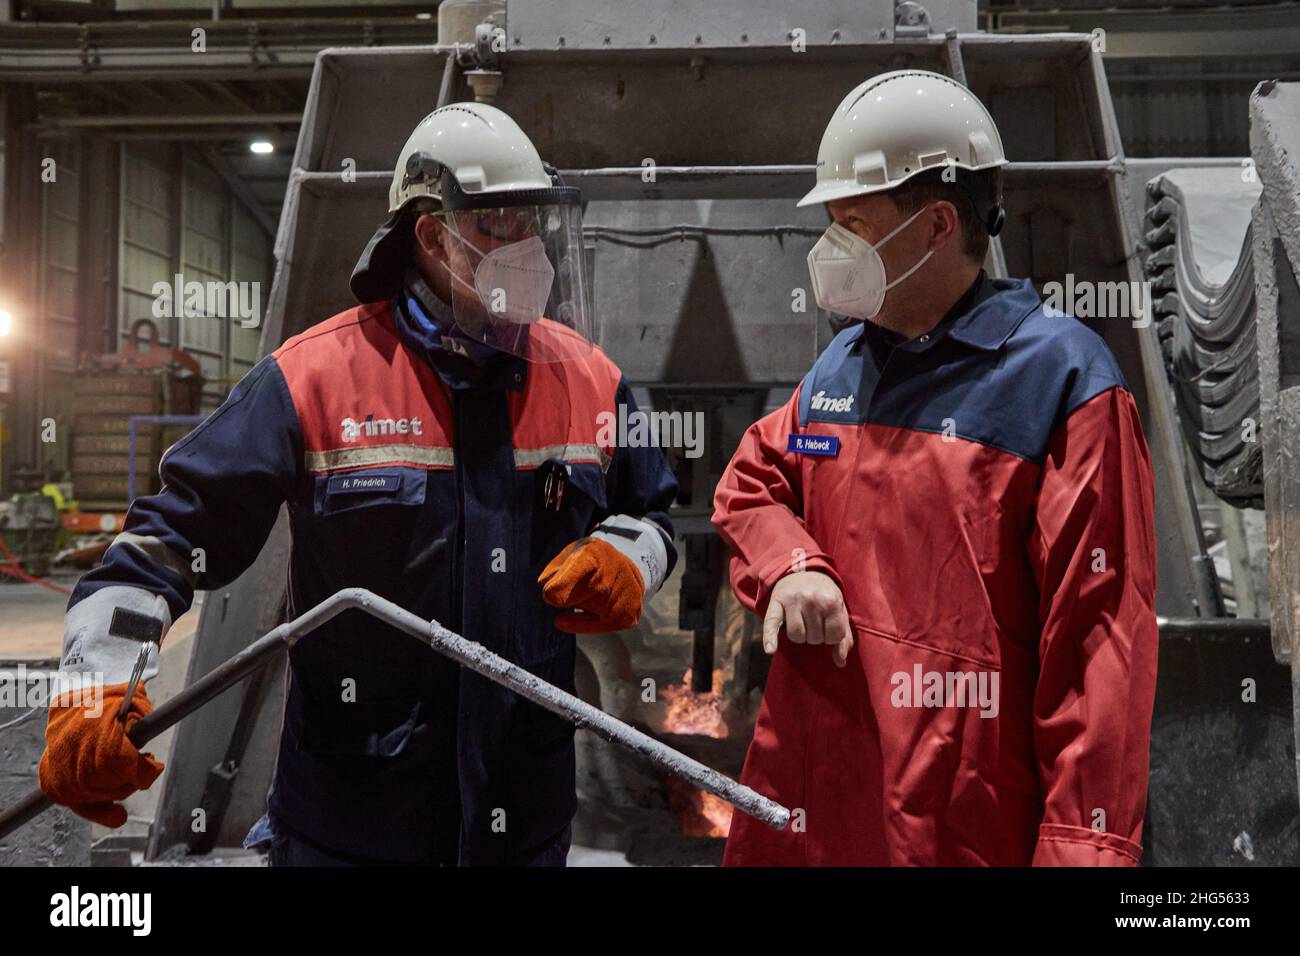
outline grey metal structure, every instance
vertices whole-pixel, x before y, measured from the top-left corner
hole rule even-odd
[[[660,237],[682,242],[613,246],[611,233],[592,230],[596,300],[603,319],[602,343],[631,379],[645,385],[658,383],[793,387],[817,352],[826,328],[815,312],[791,313],[789,290],[806,285],[801,260],[824,222],[816,212],[797,213],[789,202],[807,188],[822,125],[844,91],[874,72],[906,65],[948,72],[964,80],[993,110],[1012,160],[1005,179],[1011,219],[1001,244],[1008,272],[1045,282],[1071,272],[1099,280],[1139,280],[1133,239],[1119,210],[1115,183],[1124,165],[1100,63],[1088,36],[888,35],[877,42],[841,43],[830,22],[806,28],[805,52],[794,52],[790,26],[758,35],[747,6],[715,12],[733,22],[728,45],[669,47],[654,33],[608,34],[609,43],[570,49],[562,12],[583,5],[538,3],[560,20],[529,45],[523,26],[537,21],[532,2],[510,4],[496,103],[518,119],[544,155],[585,191],[589,224],[661,229]],[[382,206],[396,146],[430,108],[454,51],[474,70],[479,49],[437,47],[324,50],[315,71],[276,248],[277,274],[267,311],[262,350],[351,304],[345,279]],[[1217,610],[1184,482],[1159,502],[1161,612],[1186,615]],[[1182,474],[1170,403],[1165,398],[1153,337],[1116,322],[1102,328],[1143,407],[1148,434],[1168,474]],[[720,289],[716,274],[757,262],[768,281]],[[643,3],[602,5],[613,21],[654,22]],[[473,96],[458,69],[450,99]],[[727,135],[711,135],[716,117],[727,117]],[[638,200],[668,200],[699,205],[667,206]]]
[[[1251,211],[1261,189],[1251,166],[1230,165],[1179,167],[1150,180],[1147,185],[1146,272],[1152,287],[1153,321],[1158,322],[1163,353],[1177,397],[1179,416],[1200,477],[1219,497],[1233,504],[1246,506],[1262,504],[1261,455],[1256,430],[1243,429],[1243,422],[1258,422],[1258,362],[1254,327],[1255,309],[1250,227]]]
[[[1267,534],[1270,545],[1270,581],[1273,651],[1278,660],[1291,663],[1293,707],[1300,717],[1300,549],[1294,546],[1300,538],[1300,471],[1295,460],[1300,444],[1300,259],[1300,84],[1265,82],[1258,87],[1250,102],[1252,155],[1263,189],[1253,214],[1253,252],[1256,286],[1256,315]],[[1300,722],[1294,726],[1300,744]]]
[[[1242,695],[1204,685],[1206,706],[1184,729],[1210,741],[1201,770],[1217,771],[1260,796],[1274,794],[1274,820],[1295,819],[1295,789],[1279,780],[1277,754],[1290,753],[1286,775],[1300,781],[1300,766],[1293,765],[1300,698],[1296,645],[1300,563],[1297,552],[1296,427],[1300,414],[1300,300],[1296,280],[1300,249],[1297,233],[1300,200],[1300,84],[1268,82],[1259,85],[1250,99],[1251,157],[1215,160],[1148,160],[1129,164],[1131,206],[1148,209],[1148,273],[1168,286],[1164,323],[1170,331],[1168,362],[1189,442],[1194,442],[1208,489],[1226,502],[1264,507],[1264,540],[1258,544],[1240,533],[1229,542],[1235,590],[1249,585],[1251,551],[1267,552],[1269,618],[1256,638],[1239,640],[1235,657],[1220,650],[1231,634],[1220,626],[1215,644],[1201,644],[1199,654],[1216,657],[1240,680],[1260,681],[1259,696],[1243,707]],[[1252,741],[1244,751],[1227,746],[1226,732]],[[1214,710],[1237,718],[1216,724],[1204,720]],[[1255,840],[1249,838],[1243,855],[1256,856]],[[1289,665],[1290,681],[1278,680],[1286,672],[1273,664]],[[1227,531],[1234,522],[1230,507],[1223,523]],[[1183,219],[1200,216],[1199,230]],[[1231,762],[1214,759],[1225,752],[1234,755]]]
[[[276,271],[262,341],[263,351],[352,304],[346,283],[358,252],[383,214],[394,155],[415,123],[440,102],[486,97],[511,114],[570,183],[582,187],[601,343],[655,406],[707,410],[710,428],[705,459],[675,461],[684,488],[677,527],[684,535],[707,534],[713,484],[747,423],[789,394],[831,334],[824,314],[792,308],[794,290],[806,287],[805,255],[826,222],[821,212],[793,208],[813,179],[813,160],[825,121],[846,91],[877,72],[911,66],[946,73],[968,85],[991,108],[1011,161],[1004,174],[1008,223],[990,256],[990,270],[1050,283],[1072,275],[1099,282],[1141,281],[1135,225],[1125,212],[1125,162],[1100,56],[1088,35],[997,36],[974,32],[974,2],[912,4],[829,2],[792,10],[777,1],[716,5],[689,17],[671,0],[579,2],[513,0],[480,29],[429,46],[329,49],[318,56],[276,242]],[[1182,442],[1153,329],[1114,319],[1091,323],[1114,350],[1141,410],[1157,475],[1158,610],[1169,617],[1219,616],[1223,610],[1212,566],[1206,556]],[[198,675],[278,621],[289,541],[283,520],[253,568],[204,609],[192,671]],[[151,840],[154,854],[186,841],[189,815],[204,789],[194,770],[222,763],[241,707],[234,697],[213,703],[201,724],[180,730],[177,752]],[[268,694],[242,762],[218,843],[235,844],[262,809],[278,725],[276,695]],[[1162,691],[1156,722],[1168,732],[1153,756],[1152,807],[1215,802],[1215,793],[1187,798],[1173,770],[1194,760],[1175,715],[1185,700]],[[1170,687],[1193,695],[1207,677],[1199,635],[1178,636]],[[1170,851],[1154,855],[1159,862],[1186,860],[1189,852],[1166,827]]]

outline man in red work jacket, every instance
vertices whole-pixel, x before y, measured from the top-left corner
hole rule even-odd
[[[749,428],[717,489],[714,522],[733,550],[732,582],[743,603],[764,617],[763,641],[773,660],[742,782],[796,809],[792,825],[779,833],[737,814],[725,853],[729,865],[1133,865],[1140,857],[1156,667],[1155,568],[1151,466],[1134,400],[1102,339],[1070,317],[1046,309],[1028,280],[988,279],[979,266],[1002,221],[998,167],[1006,161],[989,113],[964,87],[943,76],[910,69],[873,77],[839,105],[820,146],[816,186],[799,204],[826,203],[833,223],[808,256],[814,292],[823,309],[858,320],[835,337],[786,405]]]

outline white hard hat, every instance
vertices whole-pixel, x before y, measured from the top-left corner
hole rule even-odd
[[[398,156],[389,192],[389,218],[377,228],[356,264],[349,284],[356,300],[363,303],[381,299],[395,291],[410,260],[411,229],[407,218],[415,200],[426,197],[437,201],[444,210],[504,202],[503,195],[509,193],[511,203],[543,203],[561,200],[576,201],[577,190],[560,188],[532,142],[511,117],[496,107],[474,102],[446,104],[425,116],[412,132]]]
[[[553,182],[534,145],[512,118],[498,108],[481,103],[467,102],[446,105],[430,113],[416,126],[399,155],[389,193],[389,213],[396,212],[412,199],[425,196],[441,200],[442,171],[449,173],[465,194],[480,194],[551,188]]]
[[[804,206],[892,189],[919,172],[948,165],[975,172],[1007,163],[998,131],[989,112],[967,88],[949,77],[923,70],[898,70],[877,75],[856,87],[840,103],[827,126],[819,147],[815,187],[796,204]]]
[[[395,296],[408,282],[421,277],[413,261],[414,221],[431,200],[454,250],[441,261],[450,280],[443,304],[449,314],[430,320],[444,346],[472,358],[478,345],[534,362],[559,362],[586,359],[594,348],[594,314],[587,291],[580,190],[564,185],[557,171],[543,161],[533,143],[510,116],[493,106],[470,102],[445,105],[431,112],[417,125],[400,151],[389,190],[389,216],[370,239],[350,279],[351,291],[362,304]],[[408,310],[410,295],[401,297],[398,308]]]

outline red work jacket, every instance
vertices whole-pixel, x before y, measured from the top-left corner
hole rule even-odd
[[[744,605],[762,615],[776,581],[793,570],[821,571],[839,582],[849,611],[855,643],[848,667],[836,668],[829,646],[793,645],[782,632],[741,780],[796,810],[793,824],[780,833],[739,813],[733,819],[725,863],[736,865],[1132,865],[1140,856],[1156,666],[1155,557],[1151,466],[1136,407],[1112,355],[1098,336],[1071,317],[1048,314],[1028,280],[986,280],[974,306],[922,339],[896,344],[880,329],[855,325],[834,339],[787,404],[749,428],[716,491],[714,523],[732,548],[731,582]]]

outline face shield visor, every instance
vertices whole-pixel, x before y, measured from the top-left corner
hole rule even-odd
[[[578,190],[558,187],[473,197],[474,205],[435,212],[444,227],[442,248],[450,282],[450,302],[457,334],[533,362],[558,362],[584,358],[592,353],[594,336],[593,319],[587,292]]]

